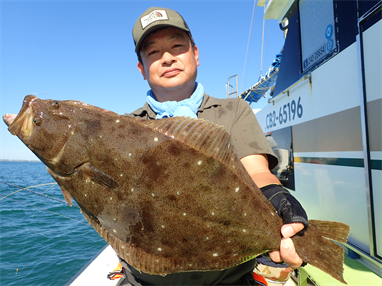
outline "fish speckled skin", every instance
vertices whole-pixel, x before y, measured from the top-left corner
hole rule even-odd
[[[46,165],[49,172],[60,186],[68,203],[74,198],[81,208],[87,220],[121,257],[138,270],[152,274],[166,274],[186,271],[226,269],[270,250],[278,249],[281,240],[280,229],[283,223],[271,205],[252,180],[237,157],[230,143],[230,137],[223,127],[201,120],[181,117],[147,121],[121,116],[115,113],[77,101],[42,100],[30,95],[25,98],[22,109],[14,120],[4,117],[11,133],[18,136]],[[309,227],[304,236],[293,237],[297,252],[303,260],[325,271],[342,282],[343,249],[325,238],[346,242],[349,227],[341,223],[309,220]]]

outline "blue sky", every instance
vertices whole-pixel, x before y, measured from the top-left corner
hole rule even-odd
[[[262,7],[256,7],[252,27],[252,34],[248,52],[247,47],[254,1],[233,0],[229,1],[146,1],[142,0],[130,1],[33,1],[1,0],[1,90],[0,113],[19,113],[24,96],[32,94],[44,99],[71,100],[78,100],[122,114],[132,112],[144,104],[149,87],[136,68],[137,61],[132,38],[132,28],[137,18],[150,6],[166,7],[176,10],[184,17],[190,28],[200,53],[200,62],[197,81],[201,82],[209,95],[219,98],[226,98],[225,84],[230,76],[238,74],[239,94],[256,83],[260,75],[263,16],[264,11]],[[8,132],[6,124],[0,123],[0,159],[33,160],[37,158],[19,139]],[[284,42],[283,36],[276,20],[266,20],[264,28],[263,63],[262,72],[263,76],[276,55],[281,49]],[[256,104],[252,104],[252,109],[262,108],[267,102],[263,98]]]

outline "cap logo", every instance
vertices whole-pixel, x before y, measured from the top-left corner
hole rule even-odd
[[[145,16],[144,16],[140,19],[142,26],[142,27],[144,30],[147,26],[156,21],[164,20],[168,20],[168,18],[167,14],[165,10],[154,10],[149,14]]]

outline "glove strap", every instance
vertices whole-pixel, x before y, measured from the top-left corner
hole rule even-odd
[[[297,234],[301,236],[305,231],[308,227],[308,221],[307,216],[305,211],[299,202],[284,188],[280,185],[276,184],[271,184],[259,188],[276,209],[277,213],[283,220],[284,224],[295,223],[303,223],[305,228]]]

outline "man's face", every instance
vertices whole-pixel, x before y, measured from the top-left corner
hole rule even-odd
[[[147,79],[150,86],[156,96],[158,101],[173,100],[182,100],[183,98],[171,98],[171,95],[177,94],[178,90],[188,91],[192,89],[192,93],[195,86],[195,82],[197,73],[197,67],[199,64],[199,54],[196,46],[192,49],[190,38],[184,31],[173,27],[169,27],[157,31],[146,37],[142,44],[140,53],[143,64],[138,63],[138,68],[144,77],[144,79]],[[185,98],[191,96],[189,93]]]

